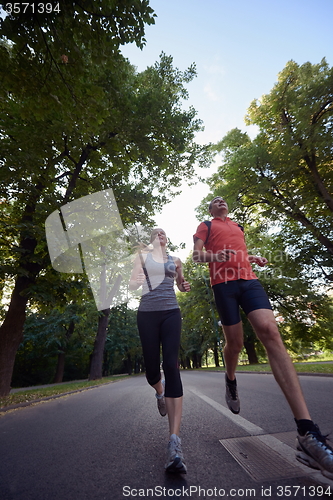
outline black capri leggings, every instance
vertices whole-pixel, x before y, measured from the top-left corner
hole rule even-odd
[[[172,309],[164,311],[154,311],[148,312],[138,311],[137,316],[137,321],[143,352],[144,359],[146,370],[146,377],[149,384],[154,386],[161,379],[160,366],[160,344],[162,344],[163,368],[165,379],[165,397],[176,398],[183,396],[183,390],[180,376],[178,358],[181,329],[181,320],[180,309]]]

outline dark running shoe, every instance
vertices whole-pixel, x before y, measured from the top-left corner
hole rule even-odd
[[[240,401],[238,395],[237,388],[237,384],[235,383],[233,384],[229,382],[228,383],[227,374],[225,374],[226,390],[225,398],[228,406],[232,413],[237,414],[240,412]]]
[[[312,468],[321,470],[321,473],[328,478],[333,479],[333,448],[327,444],[327,436],[323,436],[320,431],[318,426],[316,424],[316,430],[308,431],[304,436],[298,435],[296,441],[297,450],[296,455],[297,460],[306,465]]]
[[[166,472],[173,473],[181,473],[186,474],[187,470],[181,448],[181,440],[176,434],[170,435],[170,440],[168,444],[167,455],[167,461],[165,467]]]

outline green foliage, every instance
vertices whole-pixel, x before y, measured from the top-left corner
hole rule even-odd
[[[252,102],[246,117],[247,123],[259,127],[259,134],[252,140],[238,129],[231,130],[213,149],[222,155],[222,164],[215,175],[207,181],[212,191],[201,204],[198,211],[201,217],[207,218],[207,203],[213,196],[222,195],[228,203],[232,218],[244,226],[249,252],[267,257],[270,263],[264,268],[255,267],[255,271],[271,299],[285,343],[294,354],[310,347],[315,343],[322,348],[331,348],[332,299],[328,292],[332,285],[333,267],[332,255],[333,251],[333,149],[332,145],[333,117],[333,71],[323,58],[320,64],[314,65],[307,63],[300,66],[291,60],[279,75],[278,80],[270,93]]]
[[[144,43],[144,24],[153,24],[155,16],[147,0],[106,0],[80,3],[60,0],[60,12],[46,15],[31,12],[12,14],[1,20],[0,53],[1,57],[0,116],[0,168],[1,234],[0,289],[9,283],[14,286],[12,304],[20,303],[20,310],[10,307],[0,331],[0,344],[20,345],[27,299],[42,314],[46,304],[62,312],[66,301],[80,305],[79,295],[87,282],[68,276],[57,278],[52,270],[46,244],[44,222],[48,215],[70,201],[107,188],[113,189],[124,225],[153,223],[154,212],[175,195],[171,188],[178,187],[184,178],[190,181],[195,178],[194,165],[206,166],[210,160],[208,148],[195,143],[195,134],[203,128],[194,109],[182,110],[183,100],[187,98],[186,86],[195,76],[194,64],[183,72],[173,67],[172,58],[162,54],[155,65],[140,73],[120,53],[121,44],[134,42],[141,48]],[[4,394],[8,389],[9,370],[1,372],[0,389]],[[12,366],[13,349],[9,356],[3,350],[3,366]],[[51,327],[50,338],[57,338]]]
[[[172,67],[172,58],[162,54],[159,62],[139,75],[118,49],[122,43],[135,42],[141,47],[144,42],[144,23],[154,23],[154,14],[147,1],[105,1],[99,2],[85,2],[84,9],[80,4],[66,1],[60,2],[60,13],[52,15],[8,15],[2,22],[0,45],[2,63],[0,105],[1,118],[0,193],[2,213],[1,265],[2,277],[35,274],[48,262],[43,225],[47,215],[66,202],[105,188],[113,188],[124,223],[151,221],[154,211],[172,197],[167,190],[172,186],[179,186],[183,178],[191,179],[194,174],[194,164],[197,160],[202,166],[206,165],[209,157],[207,149],[194,143],[194,136],[202,127],[193,109],[182,111],[181,104],[187,93],[185,86],[196,76],[194,66],[182,72]],[[33,241],[23,249],[22,243],[27,237]]]
[[[332,138],[333,124],[333,71],[323,58],[320,64],[314,65],[307,63],[300,66],[291,60],[279,75],[277,83],[270,93],[252,103],[247,113],[247,124],[259,126],[259,134],[251,141],[247,135],[236,129],[229,132],[215,149],[223,154],[223,163],[216,174],[209,181],[213,194],[223,194],[237,218],[241,217],[251,224],[259,218],[265,224],[273,225],[285,237],[285,247],[289,246],[304,266],[310,266],[311,273],[329,282],[332,277],[333,229],[333,172],[332,168],[333,156]]]
[[[105,349],[104,365],[103,374],[108,375],[115,373],[122,373],[127,372],[131,373],[134,368],[134,372],[139,372],[143,365],[142,350],[136,319],[136,311],[129,308],[127,304],[121,304],[123,305],[112,308],[110,313],[108,334]]]
[[[252,225],[245,228],[249,253],[263,255],[270,261],[265,268],[255,266],[255,271],[270,299],[279,324],[280,331],[287,346],[291,351],[298,352],[306,346],[312,346],[314,342],[319,342],[321,348],[330,348],[332,334],[331,330],[332,320],[332,298],[326,293],[325,289],[313,285],[308,272],[304,267],[303,260],[293,253],[289,253],[289,247],[285,246],[284,235],[278,232],[274,234],[260,231],[256,226]]]
[[[48,313],[41,313],[29,312],[24,329],[24,339],[17,353],[12,382],[13,387],[22,387],[32,385],[51,383],[54,379],[58,354],[66,351],[66,359],[64,380],[70,380],[88,377],[89,363],[89,357],[92,350],[96,331],[95,326],[97,322],[97,311],[92,302],[82,306],[73,303],[62,309],[54,308]],[[69,326],[72,321],[74,325],[73,335],[68,335]]]

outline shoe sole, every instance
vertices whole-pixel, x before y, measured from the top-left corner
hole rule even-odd
[[[187,470],[180,457],[176,457],[172,464],[168,465],[165,470],[166,472],[171,473],[181,473],[186,474],[187,472]]]
[[[226,400],[227,405],[230,411],[234,414],[239,414],[240,410],[240,408],[237,410],[235,410],[230,406],[228,401],[227,398],[225,398]]]
[[[322,474],[326,477],[330,479],[333,479],[333,473],[330,472],[325,469],[323,469],[321,465],[311,457],[301,451],[300,451],[296,453],[296,459],[303,464],[311,468],[316,470],[320,470]]]

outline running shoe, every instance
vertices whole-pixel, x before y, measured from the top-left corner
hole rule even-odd
[[[167,412],[165,399],[164,392],[163,390],[163,394],[164,395],[159,396],[157,393],[157,391],[155,395],[157,400],[157,405],[159,412],[161,416],[166,416]],[[162,381],[163,388],[164,390],[165,385],[165,381],[163,379]]]
[[[186,474],[187,470],[181,448],[181,439],[176,434],[172,434],[169,441],[167,451],[167,461],[165,467],[166,472],[173,473],[181,473]]]
[[[322,474],[328,478],[333,479],[333,448],[327,444],[327,436],[323,436],[320,431],[318,426],[316,424],[316,430],[308,431],[304,436],[298,435],[296,441],[297,450],[296,455],[297,460],[310,467],[316,469],[320,469]]]
[[[237,384],[235,383],[233,384],[229,382],[228,383],[227,374],[225,374],[226,390],[225,398],[228,406],[232,413],[237,414],[240,412],[240,401],[238,395],[237,388]]]

